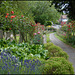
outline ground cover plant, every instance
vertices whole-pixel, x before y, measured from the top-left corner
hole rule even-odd
[[[0,54],[0,74],[40,74],[42,70],[42,65],[41,68],[40,68],[40,65],[41,65],[41,61],[38,60],[38,59],[26,59],[27,60],[21,61],[21,62],[19,61],[19,57],[18,58],[16,56],[12,55],[6,51],[3,50]],[[40,70],[39,70],[40,69]]]
[[[37,57],[40,58],[47,59],[48,57],[47,53],[48,55],[48,50],[45,50],[43,47],[43,45],[37,45],[33,44],[31,45],[27,43],[14,44],[10,44],[9,42],[8,46],[2,47],[0,49],[1,51],[6,50],[4,51],[8,50],[9,53],[18,57],[19,57],[20,60],[24,60],[35,56],[37,59]],[[13,43],[13,42],[12,41],[12,43]]]

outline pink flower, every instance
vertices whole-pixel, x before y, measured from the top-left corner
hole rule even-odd
[[[14,14],[13,10],[12,12],[11,10],[11,14]]]
[[[23,17],[23,15],[20,16]]]
[[[35,35],[36,35],[36,33],[32,34]]]
[[[11,22],[13,21],[11,20],[10,20]]]
[[[40,41],[39,39],[38,41]]]
[[[37,33],[40,34],[40,32]]]

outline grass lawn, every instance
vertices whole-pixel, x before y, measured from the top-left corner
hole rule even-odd
[[[18,44],[19,42],[19,35],[16,36],[17,42]]]
[[[55,33],[55,35],[58,39],[67,44],[73,47],[74,49],[75,47],[75,45],[72,45],[65,40],[61,37],[59,36]]]

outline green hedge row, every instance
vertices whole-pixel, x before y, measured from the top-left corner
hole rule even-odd
[[[48,49],[49,53],[48,53],[50,57],[64,57],[66,59],[70,58],[69,57],[66,52],[61,49],[60,47],[56,46],[52,43],[48,43],[44,44],[45,48]]]
[[[46,43],[45,45],[44,43],[44,48],[48,50],[50,52],[48,54],[50,58],[45,62],[45,65],[43,69],[43,74],[74,74],[74,69],[72,65],[68,60],[69,57],[67,53],[63,51],[60,47],[56,46],[52,43]]]
[[[64,58],[62,57],[52,57],[48,60],[47,61],[45,65],[43,70],[43,74],[74,74],[74,68],[73,68],[71,63]]]

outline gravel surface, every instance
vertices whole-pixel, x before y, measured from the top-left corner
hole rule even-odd
[[[43,42],[43,43],[47,43],[46,40],[46,35],[43,35],[43,39],[44,37]]]
[[[75,73],[75,48],[73,48],[70,46],[64,43],[58,39],[54,36],[54,33],[51,33],[49,37],[51,41],[53,44],[58,46],[62,48],[64,52],[65,51],[69,56],[69,61],[73,64],[74,70]]]

